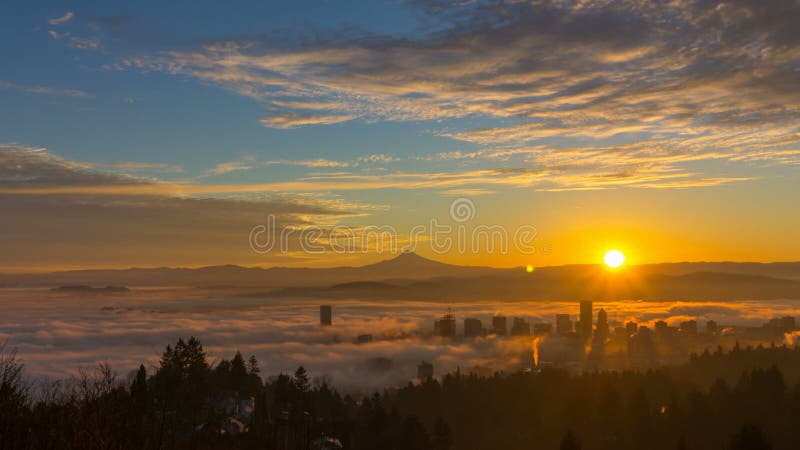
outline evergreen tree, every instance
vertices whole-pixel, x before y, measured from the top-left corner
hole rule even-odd
[[[453,444],[452,432],[449,426],[441,416],[440,416],[434,421],[433,432],[432,446],[434,450],[449,450]]]
[[[730,450],[772,450],[772,447],[767,440],[760,428],[752,425],[744,425],[736,435],[734,435],[731,441]]]
[[[309,378],[307,373],[303,366],[299,366],[294,375],[294,384],[297,389],[301,392],[307,392],[309,389]]]
[[[258,374],[260,373],[260,369],[257,361],[254,355],[251,355],[249,359],[248,358],[247,370],[249,374]]]
[[[564,437],[562,439],[560,445],[560,450],[580,450],[581,446],[580,442],[575,436],[572,431],[573,430],[568,430]]]

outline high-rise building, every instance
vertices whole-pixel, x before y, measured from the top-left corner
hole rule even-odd
[[[579,333],[584,340],[589,340],[592,335],[592,316],[593,318],[592,309],[592,301],[580,301],[580,314]]]
[[[530,336],[531,332],[530,324],[522,318],[516,317],[512,321],[511,336]]]
[[[455,338],[456,334],[456,321],[455,317],[452,313],[448,312],[447,314],[443,315],[440,319],[435,321],[434,326],[434,332],[437,336],[451,338]]]
[[[692,335],[697,334],[698,329],[697,326],[697,322],[694,320],[689,320],[687,321],[681,322],[680,327],[680,331],[686,334]]]
[[[430,362],[423,361],[418,365],[417,370],[417,378],[424,380],[428,379],[433,377],[433,366]]]
[[[549,323],[538,323],[533,325],[533,336],[544,336],[549,335],[552,331],[552,325]]]
[[[328,326],[332,325],[332,305],[320,305],[320,324],[324,326]]]
[[[597,321],[596,330],[597,334],[603,337],[607,337],[609,334],[609,328],[607,314],[605,310],[601,308],[598,313],[598,317]]]
[[[498,336],[507,336],[508,332],[507,325],[507,318],[504,316],[493,316],[492,319],[492,332]]]
[[[638,330],[638,325],[636,322],[630,321],[628,322],[627,322],[625,327],[627,332],[631,334],[636,333]]]
[[[708,320],[706,323],[706,333],[709,334],[713,334],[717,333],[718,329],[718,325],[716,321],[712,320]]]
[[[564,335],[569,334],[572,330],[572,323],[569,314],[556,314],[555,318],[556,330],[557,335]]]
[[[668,323],[662,320],[659,320],[654,323],[656,332],[665,332],[668,328]]]
[[[482,324],[479,319],[471,318],[466,318],[464,321],[464,338],[473,338],[482,336],[483,332]]]

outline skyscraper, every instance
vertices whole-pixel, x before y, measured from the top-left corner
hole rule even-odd
[[[512,322],[511,335],[514,336],[530,336],[531,330],[530,323],[523,319],[524,318],[515,317]]]
[[[592,333],[593,314],[592,313],[592,301],[580,301],[580,326],[579,333],[584,340],[588,340],[591,339]]]
[[[493,316],[492,319],[492,332],[498,336],[507,336],[508,332],[507,325],[507,318],[504,316]]]
[[[605,310],[601,308],[598,313],[597,325],[596,326],[596,333],[603,337],[607,337],[609,334],[609,328],[607,314]]]
[[[443,315],[440,319],[435,321],[434,326],[434,333],[438,336],[450,338],[454,338],[456,335],[456,321],[455,317],[452,313],[448,312],[447,314]]]
[[[464,321],[464,337],[469,338],[480,337],[483,333],[481,320],[472,318],[466,318]]]
[[[332,325],[332,305],[320,305],[320,325],[327,326]]]
[[[559,335],[566,335],[572,331],[572,323],[568,314],[556,314],[555,322],[556,324],[556,333]]]

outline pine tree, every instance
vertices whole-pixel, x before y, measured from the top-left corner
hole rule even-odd
[[[248,373],[251,374],[256,374],[260,373],[260,369],[257,360],[254,355],[251,355],[248,361],[247,368]]]
[[[294,384],[297,389],[302,392],[307,392],[309,389],[309,378],[307,373],[303,366],[299,366],[294,375]]]
[[[732,450],[772,450],[772,446],[768,442],[760,428],[752,425],[744,425],[737,434],[732,437],[730,448]]]
[[[560,445],[560,450],[580,450],[581,446],[580,441],[576,438],[571,430],[568,430],[564,437],[562,439]]]

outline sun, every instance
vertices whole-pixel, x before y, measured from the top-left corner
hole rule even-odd
[[[617,250],[610,250],[605,253],[603,260],[605,264],[610,268],[618,268],[624,264],[625,260],[625,255],[621,251]]]

